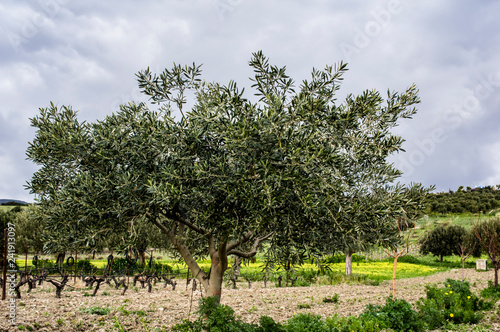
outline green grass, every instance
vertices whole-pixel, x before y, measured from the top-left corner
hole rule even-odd
[[[417,222],[417,226],[419,226],[419,229],[424,229],[427,227],[432,229],[435,226],[442,224],[454,225],[458,225],[463,227],[469,230],[475,222],[483,220],[500,215],[500,210],[494,210],[489,213],[485,214],[474,214],[470,213],[454,214],[433,214],[429,215],[427,220],[424,218],[420,218]]]
[[[10,206],[0,205],[0,212],[7,212],[11,210],[13,207],[14,209],[14,206]]]
[[[16,207],[18,206],[2,205],[0,205],[0,212],[7,212]],[[21,207],[21,209],[25,209],[28,207],[23,205],[19,207]]]

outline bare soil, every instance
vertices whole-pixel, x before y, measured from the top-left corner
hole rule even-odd
[[[198,300],[203,294],[202,290],[198,289],[193,293],[191,286],[187,287],[185,280],[179,280],[175,292],[170,285],[164,288],[162,283],[156,284],[150,294],[146,288],[132,287],[122,296],[122,290],[103,284],[95,297],[88,296],[94,291],[85,288],[82,282],[77,279],[76,284],[72,280],[67,284],[76,288],[66,287],[60,299],[55,298],[55,287],[46,281],[28,294],[26,285],[21,288],[22,299],[16,301],[17,327],[8,324],[8,301],[1,301],[0,310],[0,331],[20,331],[24,325],[25,330],[50,331],[119,331],[121,326],[125,331],[164,331],[185,319],[195,319]],[[258,322],[260,316],[267,315],[278,321],[283,321],[300,312],[317,314],[326,317],[336,314],[343,315],[359,315],[367,304],[383,304],[392,291],[392,282],[386,281],[377,286],[343,284],[330,286],[290,287],[277,288],[273,284],[264,289],[264,283],[252,283],[250,290],[247,282],[238,283],[238,289],[231,289],[228,285],[222,292],[222,303],[231,306],[238,318],[248,322]],[[396,296],[413,303],[424,296],[424,286],[429,283],[441,283],[448,278],[461,280],[462,270],[452,270],[430,276],[398,280]],[[493,271],[479,272],[469,268],[466,272],[466,280],[470,282],[475,293],[487,286],[487,280],[493,280]],[[495,309],[487,314],[484,321],[490,331],[500,331],[500,310],[497,303]],[[110,313],[104,315],[92,314],[84,310],[92,307],[111,308]],[[338,293],[339,299],[338,303],[325,303],[322,299],[333,296]]]

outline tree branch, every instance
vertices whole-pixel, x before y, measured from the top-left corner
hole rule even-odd
[[[244,234],[237,240],[231,242],[227,244],[226,250],[229,251],[230,251],[238,246],[243,243],[247,242],[253,236],[253,232],[249,231]]]
[[[157,221],[156,218],[151,218],[154,224],[163,232],[167,235],[172,243],[177,249],[183,258],[186,264],[192,272],[192,273],[206,288],[207,284],[206,281],[207,277],[205,273],[199,266],[191,253],[188,248],[179,237],[176,237],[172,230],[167,230],[169,229]],[[198,276],[199,275],[202,277],[198,278]]]
[[[177,221],[183,224],[191,229],[196,232],[203,235],[207,234],[209,232],[205,229],[197,226],[188,221],[187,218],[185,218],[174,212],[166,210],[162,210],[162,213],[166,218]]]
[[[270,233],[261,237],[256,238],[253,245],[251,250],[247,252],[244,252],[240,250],[236,249],[227,250],[227,255],[235,255],[244,258],[249,258],[253,257],[257,253],[257,249],[261,242],[267,239],[273,235],[273,232]]]

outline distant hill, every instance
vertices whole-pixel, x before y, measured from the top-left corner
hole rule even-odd
[[[12,199],[0,199],[0,205],[27,205],[28,203],[24,201]],[[14,203],[12,204],[6,204],[8,203]]]
[[[460,186],[456,192],[451,191],[426,195],[426,213],[433,213],[433,212],[441,214],[452,213],[477,213],[481,212],[486,213],[500,208],[500,191],[497,186],[493,186],[477,187],[473,188]]]

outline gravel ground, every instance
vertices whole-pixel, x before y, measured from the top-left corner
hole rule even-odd
[[[198,300],[203,295],[199,289],[194,292],[181,281],[174,292],[170,285],[163,289],[163,284],[158,283],[149,294],[146,289],[131,287],[123,297],[120,290],[116,290],[108,285],[102,285],[96,297],[87,296],[93,292],[85,288],[78,279],[75,285],[72,280],[67,284],[76,288],[66,287],[60,299],[55,298],[55,287],[46,281],[28,294],[26,285],[21,288],[22,299],[16,301],[17,326],[10,326],[8,322],[8,301],[1,301],[0,312],[0,331],[20,331],[24,326],[25,330],[48,331],[119,331],[121,326],[126,331],[154,331],[157,327],[166,330],[183,319],[190,318],[194,319]],[[336,313],[342,315],[356,315],[362,312],[367,304],[385,304],[385,298],[391,294],[392,282],[386,281],[377,286],[340,284],[342,285],[278,288],[272,287],[264,288],[263,283],[253,283],[250,290],[246,282],[239,284],[236,290],[225,288],[222,294],[222,303],[232,306],[238,318],[248,322],[257,322],[260,316],[267,315],[278,321],[285,320],[300,312],[312,313],[327,317]],[[462,270],[452,270],[430,276],[398,280],[396,296],[412,303],[424,296],[424,286],[428,283],[439,283],[448,278],[461,279]],[[493,271],[479,272],[469,268],[466,273],[466,280],[472,284],[475,292],[487,286],[487,280],[493,280]],[[493,312],[487,314],[485,321],[490,331],[500,331],[498,303]],[[93,307],[110,308],[110,312],[104,315],[91,314],[85,310]],[[338,294],[339,298],[338,303],[324,303],[322,299]]]

